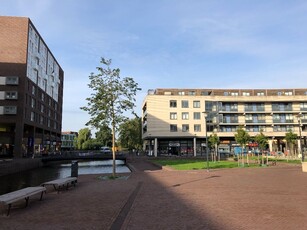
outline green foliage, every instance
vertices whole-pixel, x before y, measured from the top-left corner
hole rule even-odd
[[[113,127],[117,128],[122,122],[124,122],[127,118],[123,112],[130,111],[134,114],[135,100],[136,93],[140,90],[137,83],[130,77],[126,77],[121,79],[120,74],[120,69],[110,69],[111,59],[107,60],[108,59],[101,58],[102,67],[97,67],[98,72],[97,74],[91,73],[89,77],[90,83],[88,84],[89,88],[93,90],[93,92],[89,98],[86,98],[87,102],[87,106],[81,107],[81,109],[88,112],[91,118],[87,123],[87,125],[90,125],[98,129],[103,126]]]
[[[296,139],[297,141],[298,135],[292,132],[292,130],[290,130],[290,131],[286,133],[285,138],[285,139],[287,142],[287,143],[291,144],[295,143]]]
[[[87,145],[84,145],[84,143],[89,140],[90,140],[91,136],[91,130],[90,132],[89,128],[83,128],[85,129],[80,129],[78,133],[77,142],[77,148],[81,150],[82,149],[87,149],[83,147]]]
[[[235,135],[235,139],[238,144],[239,144],[243,149],[246,145],[251,139],[250,135],[241,127],[240,126],[237,130],[237,133]]]
[[[111,59],[101,58],[101,66],[97,68],[98,74],[91,73],[89,77],[90,83],[88,84],[89,88],[93,90],[91,97],[86,98],[87,102],[87,106],[79,108],[88,112],[91,118],[86,125],[89,125],[99,129],[104,126],[111,127],[112,131],[113,167],[113,176],[115,176],[115,140],[116,132],[121,123],[125,122],[128,119],[125,114],[128,110],[135,114],[134,109],[136,100],[135,99],[136,94],[140,89],[135,81],[130,77],[120,78],[120,68],[111,69]]]
[[[112,131],[109,127],[104,125],[105,126],[102,126],[98,132],[97,131],[95,135],[96,137],[96,141],[102,146],[112,146]]]
[[[215,146],[220,144],[220,140],[216,133],[212,134],[214,135],[210,135],[208,140],[210,145],[210,147],[215,147]]]
[[[140,150],[142,147],[142,127],[141,118],[136,117],[136,118],[128,120],[122,124],[121,125],[119,129],[119,140],[121,147],[126,148],[129,150],[135,149]]]
[[[254,138],[254,139],[258,144],[259,149],[263,150],[266,149],[266,148],[268,144],[268,137],[267,137],[262,133],[264,132],[260,132],[260,134],[256,135]]]

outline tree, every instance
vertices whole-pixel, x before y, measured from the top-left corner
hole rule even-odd
[[[216,157],[218,152],[218,146],[220,143],[219,137],[218,137],[216,133],[212,134],[214,135],[210,135],[208,140],[210,144],[210,146],[213,146],[215,151],[214,152],[214,161],[216,161]],[[220,156],[218,156],[218,161],[220,160]]]
[[[288,130],[290,131],[286,133],[285,138],[287,147],[287,151],[289,148],[289,153],[286,155],[288,156],[287,158],[288,160],[289,155],[293,156],[293,152],[292,154],[293,150],[294,144],[298,137],[299,136],[291,131],[293,130]]]
[[[244,165],[244,157],[243,150],[248,142],[249,142],[251,138],[249,134],[241,127],[240,126],[237,130],[237,133],[235,135],[235,139],[237,143],[241,146],[242,163],[243,167]],[[238,164],[239,162],[239,157],[238,159]],[[248,160],[247,158],[247,162],[248,164]]]
[[[268,141],[268,137],[265,136],[261,130],[260,133],[255,136],[254,139],[258,144],[258,148],[260,149],[262,157],[262,164],[264,164],[263,153],[263,152],[267,147]],[[259,160],[259,153],[258,156],[258,164],[260,163]]]
[[[77,147],[79,150],[83,149],[84,145],[83,144],[91,138],[91,132],[89,128],[82,128],[84,129],[80,129],[78,133],[77,142]]]
[[[98,132],[95,133],[97,134],[95,134],[97,142],[101,143],[101,146],[111,146],[112,144],[112,130],[108,127],[109,126],[103,125]]]
[[[111,69],[111,59],[100,58],[101,67],[97,67],[98,72],[97,74],[91,73],[89,77],[90,83],[88,84],[89,88],[93,90],[91,97],[87,98],[87,106],[81,107],[81,109],[88,112],[91,117],[87,124],[99,129],[104,125],[112,128],[112,137],[113,169],[113,177],[116,177],[115,154],[115,140],[116,132],[120,124],[126,120],[125,112],[130,111],[134,114],[135,100],[136,93],[141,90],[136,82],[130,77],[120,78],[120,68]]]
[[[122,146],[128,148],[128,150],[134,150],[132,149],[140,150],[142,146],[142,127],[141,118],[137,117],[136,118],[128,120],[121,125],[119,129],[119,141],[121,145]]]

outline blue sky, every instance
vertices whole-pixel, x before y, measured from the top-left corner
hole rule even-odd
[[[63,119],[63,131],[77,131],[84,127],[89,118],[86,112],[78,109],[86,104],[85,98],[91,93],[87,86],[90,73],[95,72],[101,57],[111,58],[113,68],[121,68],[121,77],[132,76],[143,90],[137,95],[137,112],[140,116],[142,103],[148,89],[163,88],[306,88],[307,64],[307,2],[303,0],[259,0],[255,1],[237,0],[161,0],[150,1],[134,0],[90,0],[86,1],[74,0],[1,0],[0,14],[8,16],[24,16],[30,18],[51,50],[65,72]]]

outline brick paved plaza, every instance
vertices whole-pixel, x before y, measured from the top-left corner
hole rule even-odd
[[[48,191],[42,202],[32,199],[28,208],[13,208],[9,217],[4,215],[0,216],[1,229],[222,229],[288,229],[307,229],[307,173],[302,173],[299,165],[280,165],[263,168],[246,168],[213,170],[209,172],[205,170],[193,171],[172,171],[158,168],[142,159],[131,159],[130,163],[133,170],[128,179],[117,180],[113,181],[107,180],[100,180],[97,175],[79,176],[79,182],[76,188],[72,188],[67,191],[63,191],[58,194],[52,191]]]

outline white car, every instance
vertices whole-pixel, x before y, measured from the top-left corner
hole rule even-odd
[[[103,153],[107,154],[111,153],[111,149],[108,147],[101,147],[100,152]]]

